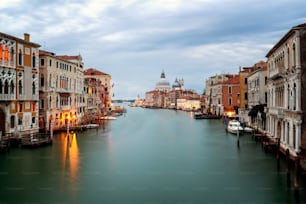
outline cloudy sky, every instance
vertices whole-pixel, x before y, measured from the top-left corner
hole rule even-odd
[[[170,83],[174,82],[175,78],[184,78],[186,89],[195,89],[198,93],[203,92],[205,80],[210,76],[222,73],[237,73],[240,66],[251,66],[261,60],[266,60],[265,56],[269,49],[293,26],[306,22],[306,0],[155,0],[14,0],[1,0],[0,7],[0,27],[2,32],[22,38],[25,32],[30,33],[32,41],[40,44],[42,49],[60,54],[74,55],[81,54],[86,68],[93,67],[99,70],[110,74],[115,85],[113,91],[116,99],[123,98],[134,99],[138,94],[143,98],[146,91],[154,89],[163,69]]]

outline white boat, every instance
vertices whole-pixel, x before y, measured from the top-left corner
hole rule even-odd
[[[100,125],[96,124],[86,124],[81,126],[81,127],[88,129],[96,128]]]
[[[249,127],[244,127],[244,128],[242,127],[240,122],[236,120],[232,120],[230,121],[229,121],[227,129],[227,131],[233,134],[237,134],[238,129],[240,133],[241,132],[245,132],[249,133],[253,132],[253,129]]]
[[[117,118],[113,116],[104,116],[99,119],[103,120],[116,120]]]

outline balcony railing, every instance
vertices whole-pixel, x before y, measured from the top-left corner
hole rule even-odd
[[[273,115],[277,115],[279,119],[280,118],[284,118],[284,112],[282,108],[270,107],[269,109],[269,113]]]
[[[273,79],[273,78],[277,78],[281,76],[285,73],[285,68],[283,67],[276,67],[273,69],[269,70],[269,77]]]
[[[17,101],[18,100],[39,100],[39,96],[36,94],[28,96],[26,95],[18,95]]]
[[[15,100],[16,98],[14,94],[0,94],[0,100],[2,101],[6,101]]]

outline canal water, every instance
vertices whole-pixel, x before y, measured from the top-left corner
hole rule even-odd
[[[299,192],[295,193],[292,186],[293,176],[290,187],[288,186],[284,162],[280,162],[280,170],[278,171],[275,157],[264,152],[260,144],[253,141],[250,135],[240,136],[240,148],[237,148],[237,137],[224,131],[224,127],[221,120],[194,120],[190,113],[177,111],[134,108],[128,108],[127,114],[113,121],[107,121],[98,129],[92,129],[73,135],[58,134],[54,136],[53,145],[36,149],[24,149],[18,148],[12,149],[7,153],[0,155],[0,203],[129,203],[133,204],[142,203],[154,204],[165,203],[286,203],[305,203],[305,184],[301,179]]]

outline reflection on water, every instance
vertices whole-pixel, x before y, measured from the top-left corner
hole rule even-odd
[[[59,135],[61,147],[62,152],[61,157],[62,174],[63,178],[62,181],[66,181],[67,177],[68,178],[68,182],[71,186],[73,188],[78,188],[79,168],[80,163],[79,152],[77,137],[76,133],[64,134],[65,133]],[[63,185],[67,185],[65,182]]]

